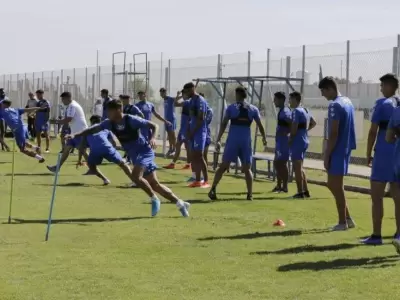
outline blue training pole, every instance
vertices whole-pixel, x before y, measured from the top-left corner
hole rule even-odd
[[[55,198],[56,193],[56,189],[58,181],[59,170],[60,168],[60,164],[62,153],[59,153],[58,156],[57,160],[56,171],[54,179],[52,194],[49,212],[47,227],[45,238],[45,241],[48,241],[49,237],[50,229],[52,221],[52,216]]]

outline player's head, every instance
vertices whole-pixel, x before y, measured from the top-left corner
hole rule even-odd
[[[143,101],[146,100],[146,93],[143,91],[139,91],[137,94],[137,95],[139,99],[139,100]]]
[[[181,92],[183,100],[186,100],[190,99],[185,91],[186,90],[182,90]]]
[[[2,108],[8,108],[10,107],[12,103],[10,99],[4,99],[6,100],[2,100],[1,104]]]
[[[165,98],[167,95],[167,90],[164,88],[162,88],[158,91],[160,92],[160,96],[161,98]]]
[[[334,79],[333,77],[329,76],[324,78],[319,82],[318,88],[320,89],[321,93],[321,95],[327,99],[328,101],[333,100],[338,96],[338,89],[337,84]]]
[[[384,75],[379,79],[381,83],[380,85],[381,87],[381,91],[384,97],[388,98],[393,96],[395,95],[397,90],[399,87],[399,81],[396,75],[391,73],[389,73]]]
[[[44,91],[40,89],[36,91],[36,96],[38,100],[39,100],[43,99]]]
[[[123,104],[124,105],[128,105],[130,102],[130,96],[128,95],[122,94],[124,95],[119,95],[119,99]]]
[[[31,92],[29,92],[28,95],[31,100],[35,99],[34,98],[34,94]]]
[[[111,100],[106,104],[107,114],[108,118],[112,121],[119,121],[122,117],[123,109],[123,105],[122,101],[118,100]]]
[[[5,95],[5,93],[4,88],[0,88],[0,97],[4,97]]]
[[[274,105],[277,107],[283,107],[285,103],[286,99],[286,94],[284,92],[280,91],[279,91],[275,93],[274,92],[274,97],[273,102],[274,100]]]
[[[295,91],[291,93],[290,92],[289,99],[290,107],[293,108],[295,108],[299,106],[301,102],[302,98],[300,93],[296,91]]]
[[[184,85],[183,89],[190,99],[195,93],[195,84],[194,86],[193,82],[189,82]]]
[[[92,126],[96,124],[102,123],[101,122],[101,117],[97,115],[92,115],[90,118],[90,122]]]
[[[72,96],[70,92],[63,92],[60,96],[61,100],[64,105],[69,105],[72,101]]]
[[[109,91],[107,89],[103,89],[99,92],[101,93],[101,97],[103,98],[107,98],[109,95]]]
[[[236,100],[237,102],[244,101],[247,97],[247,89],[241,86],[240,86],[235,89],[235,94]]]

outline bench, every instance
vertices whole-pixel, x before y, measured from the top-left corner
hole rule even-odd
[[[257,174],[257,161],[265,161],[267,164],[267,171],[266,169],[267,177],[268,179],[272,179],[272,181],[276,181],[276,171],[274,165],[274,159],[269,157],[265,155],[260,155],[255,154],[253,157],[252,166],[252,170],[254,178],[256,178]],[[288,167],[289,175],[288,181],[291,182],[293,181],[293,172],[292,163],[289,159],[288,163]]]

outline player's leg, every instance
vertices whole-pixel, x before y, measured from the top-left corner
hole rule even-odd
[[[62,130],[60,137],[61,149],[60,153],[62,153],[64,148],[65,148],[66,141],[65,139],[65,135],[63,131]]]
[[[111,183],[109,179],[102,173],[98,167],[102,162],[105,157],[108,161],[110,157],[107,157],[107,155],[103,155],[100,153],[98,153],[91,151],[90,152],[86,159],[89,171],[89,172],[85,174],[95,175],[101,179],[102,179],[104,185],[108,185]]]
[[[1,143],[2,151],[7,150],[7,147],[5,147],[5,130],[6,132],[5,121],[2,119],[0,119],[0,140],[4,142]]]
[[[180,156],[182,144],[182,143],[183,142],[178,139],[175,146],[175,152],[171,163],[164,167],[166,169],[175,169],[176,162],[177,162]]]
[[[42,128],[46,144],[46,146],[45,153],[49,153],[50,142],[49,127],[49,123],[46,123]]]
[[[400,176],[395,175],[395,182],[390,183],[390,192],[393,198],[395,207],[395,211],[396,229],[392,243],[395,247],[396,250],[399,255],[400,253],[400,183],[399,185],[400,180]]]
[[[239,155],[238,155],[242,165],[242,172],[244,173],[245,177],[246,184],[247,190],[247,200],[252,200],[253,185],[254,177],[253,179],[253,174],[251,169],[252,159],[252,150],[251,143],[247,144],[249,145],[241,145],[239,149]]]
[[[281,145],[277,143],[275,151],[274,165],[275,167],[277,178],[277,186],[271,191],[275,192],[280,193],[278,192],[283,192],[287,193],[288,191],[288,167],[289,153],[289,149],[287,145]]]
[[[150,166],[150,168],[145,170],[144,176],[145,178],[149,183],[155,192],[156,192],[160,195],[176,205],[183,217],[189,217],[189,212],[190,204],[187,202],[183,201],[176,196],[168,187],[160,183],[158,179],[156,173],[155,168],[154,166]]]
[[[301,198],[310,197],[310,195],[308,189],[307,180],[306,175],[303,168],[303,162],[305,157],[305,153],[307,149],[307,147],[302,145],[297,147],[292,148],[292,161],[297,189],[297,194],[294,195],[293,198]]]
[[[40,121],[39,123],[37,119],[35,121],[36,135],[36,139],[37,145],[40,149],[41,147],[41,141],[42,127],[43,123],[42,125]]]
[[[68,158],[72,149],[79,147],[81,140],[80,136],[79,138],[75,137],[75,138],[68,140],[64,148],[61,156],[59,168],[61,169],[62,166]],[[47,166],[48,170],[54,173],[56,170],[57,166],[55,165],[51,166]]]
[[[37,147],[36,147],[32,145],[28,142],[27,141],[29,138],[26,126],[25,128],[14,131],[14,138],[17,145],[22,153],[30,157],[32,157],[36,159],[41,163],[45,162],[45,160],[42,156],[37,153]],[[28,148],[33,148],[36,150],[32,150]]]

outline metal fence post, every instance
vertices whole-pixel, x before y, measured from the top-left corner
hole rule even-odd
[[[86,111],[90,107],[89,104],[90,103],[88,98],[88,69],[86,66],[85,71],[85,81],[84,96],[86,107]],[[96,74],[98,74],[97,71],[98,73],[98,69],[97,67]],[[93,91],[94,93],[94,90]]]
[[[398,57],[398,47],[393,47],[393,53],[392,68],[392,72],[393,74],[397,74],[398,70],[398,64],[399,66]]]
[[[306,47],[304,44],[302,47],[302,80],[300,88],[300,93],[302,94],[303,100],[304,98],[304,86],[306,67]]]
[[[290,78],[291,70],[291,58],[292,57],[288,56],[286,58],[286,75],[284,75],[288,78]],[[286,95],[288,95],[290,91],[289,88],[289,87],[286,83],[285,88]]]
[[[62,68],[61,72],[61,76],[59,84],[61,85],[60,90],[61,93],[64,92],[63,84],[64,76],[64,71]]]
[[[398,77],[400,74],[400,34],[398,34],[397,37],[397,66],[396,73],[395,73]]]
[[[164,127],[161,132],[162,142],[162,150],[163,156],[166,152],[166,132]],[[165,86],[168,91],[169,91],[169,81],[170,83],[169,76],[170,74],[169,67],[166,67],[165,70]],[[170,66],[170,59],[168,65]]]
[[[350,78],[350,40],[347,40],[346,61],[346,88],[345,95],[348,96],[349,96],[349,89],[350,85],[349,84],[350,80],[349,76]]]

